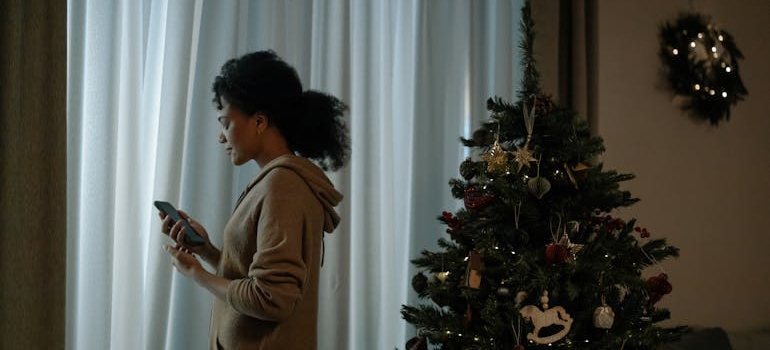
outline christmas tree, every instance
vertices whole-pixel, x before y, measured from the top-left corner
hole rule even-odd
[[[533,349],[553,347],[580,349],[653,349],[678,337],[685,327],[664,328],[655,324],[670,317],[669,311],[655,306],[661,297],[671,291],[671,284],[657,264],[664,259],[678,256],[678,249],[667,244],[665,239],[655,238],[633,219],[627,221],[615,216],[618,208],[630,206],[639,200],[618,186],[621,182],[633,179],[633,175],[604,169],[598,157],[604,150],[603,139],[591,135],[587,122],[573,110],[560,106],[541,91],[533,53],[534,25],[528,1],[522,9],[522,65],[525,71],[515,104],[493,97],[486,102],[491,118],[462,143],[480,154],[480,159],[466,159],[459,165],[460,178],[449,181],[453,196],[463,201],[463,207],[455,212],[444,212],[438,219],[447,226],[448,237],[438,240],[439,251],[424,251],[412,261],[420,270],[411,282],[424,304],[402,306],[402,317],[416,328],[417,335],[407,343],[407,349]]]

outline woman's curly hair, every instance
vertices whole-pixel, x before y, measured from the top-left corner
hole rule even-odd
[[[222,66],[220,74],[215,78],[212,88],[214,95],[213,101],[218,109],[223,109],[223,98],[233,107],[249,115],[259,112],[265,114],[286,139],[290,148],[301,156],[317,161],[324,170],[337,170],[346,164],[350,155],[350,144],[347,126],[342,117],[348,108],[346,104],[334,96],[322,92],[303,89],[296,70],[285,62],[272,51],[258,51],[228,61]]]

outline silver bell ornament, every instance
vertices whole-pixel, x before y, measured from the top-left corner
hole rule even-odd
[[[610,329],[614,322],[615,315],[613,309],[607,304],[602,296],[602,306],[597,307],[594,312],[593,318],[593,322],[595,327],[601,329]]]
[[[497,290],[497,294],[501,296],[506,296],[510,295],[510,289],[504,286],[500,286]]]
[[[528,189],[530,193],[539,199],[541,199],[546,193],[550,191],[551,186],[550,182],[546,179],[539,176],[532,178],[528,181]]]
[[[551,188],[551,183],[545,178],[540,176],[540,161],[538,161],[537,176],[528,180],[527,184],[529,192],[540,200]]]

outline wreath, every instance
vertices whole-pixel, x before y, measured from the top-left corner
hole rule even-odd
[[[666,23],[660,27],[661,48],[659,53],[664,66],[664,74],[674,94],[686,97],[680,108],[691,113],[696,119],[707,120],[713,125],[718,125],[721,120],[729,120],[731,106],[742,100],[748,93],[739,75],[738,60],[744,57],[735,44],[731,35],[725,31],[710,23],[710,18],[699,14],[689,14],[683,13],[672,23]]]

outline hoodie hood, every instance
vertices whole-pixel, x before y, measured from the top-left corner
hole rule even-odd
[[[335,209],[339,202],[343,199],[343,195],[335,189],[332,183],[321,168],[305,158],[294,155],[284,155],[274,159],[264,166],[248,187],[253,186],[268,173],[273,169],[280,167],[292,170],[302,178],[321,204],[325,211],[324,231],[330,233],[336,228],[341,219]]]

